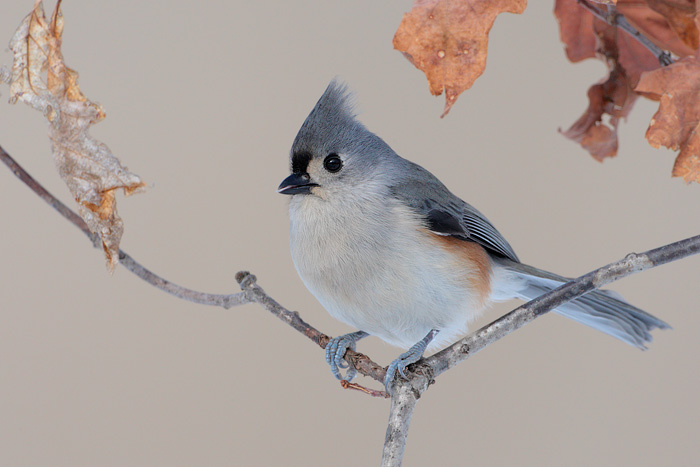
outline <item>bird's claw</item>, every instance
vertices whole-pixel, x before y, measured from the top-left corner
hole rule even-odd
[[[408,366],[418,361],[422,358],[422,352],[419,353],[411,349],[410,350],[401,355],[389,364],[384,381],[385,390],[389,394],[391,394],[391,387],[396,376],[397,372],[405,379],[409,379],[406,370]]]
[[[325,355],[326,361],[329,365],[333,374],[337,379],[342,380],[352,381],[358,372],[348,364],[344,359],[344,355],[348,349],[356,350],[356,341],[367,334],[360,332],[358,333],[351,333],[336,337],[330,339],[325,349]],[[341,374],[340,369],[347,369],[345,376]]]
[[[408,379],[408,376],[406,372],[407,367],[412,364],[419,361],[422,357],[428,345],[439,331],[436,329],[432,329],[423,339],[414,345],[407,351],[391,362],[387,369],[386,375],[384,380],[385,390],[388,394],[392,394],[391,388],[393,384],[397,371],[404,379]]]

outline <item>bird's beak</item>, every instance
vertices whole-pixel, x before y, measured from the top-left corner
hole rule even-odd
[[[319,185],[311,182],[308,174],[303,174],[293,173],[281,182],[277,190],[278,193],[287,195],[302,194],[310,194],[311,188]]]

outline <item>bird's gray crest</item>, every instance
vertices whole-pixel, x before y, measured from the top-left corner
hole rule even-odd
[[[323,94],[319,99],[307,118],[302,128],[308,126],[317,126],[345,124],[354,121],[356,114],[354,109],[355,105],[355,101],[353,93],[349,90],[348,86],[337,78],[334,78],[329,84]]]
[[[292,148],[292,157],[297,153],[320,153],[336,151],[342,151],[342,147],[331,148],[329,145],[343,146],[343,142],[347,140],[351,133],[364,128],[355,118],[356,114],[354,110],[354,97],[346,85],[336,78],[332,80],[302,125],[294,141]]]

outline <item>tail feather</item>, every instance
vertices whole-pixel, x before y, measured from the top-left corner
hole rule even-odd
[[[657,328],[662,329],[670,328],[668,324],[648,313],[630,304],[621,296],[614,292],[606,290],[595,290],[556,308],[554,311],[566,317],[599,330],[638,348],[645,349],[645,344],[653,340],[650,331]],[[508,261],[503,264],[507,269],[521,278],[523,286],[515,292],[517,297],[529,301],[558,287],[570,279],[520,263]]]

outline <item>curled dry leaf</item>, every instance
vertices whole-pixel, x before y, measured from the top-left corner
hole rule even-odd
[[[22,101],[42,112],[49,121],[49,134],[54,160],[60,175],[67,184],[79,207],[79,212],[93,233],[100,236],[107,259],[108,270],[112,271],[118,262],[119,243],[123,232],[123,223],[116,210],[115,191],[121,188],[128,195],[143,188],[144,184],[138,176],[128,171],[111,152],[107,146],[91,137],[88,132],[89,127],[103,119],[105,114],[101,105],[86,98],[77,86],[78,73],[65,65],[61,51],[61,40],[63,21],[59,0],[49,22],[47,22],[41,1],[37,1],[31,13],[24,19],[11,40],[10,47],[14,54],[10,87],[11,103]]]
[[[620,120],[628,114],[632,107],[636,97],[629,85],[624,70],[618,66],[610,72],[609,77],[604,81],[591,86],[588,91],[589,106],[585,113],[567,130],[562,133],[568,138],[577,142],[597,160],[602,162],[605,158],[615,156],[618,148],[617,128]],[[605,123],[604,116],[608,117]]]
[[[439,95],[445,90],[446,102],[442,116],[446,115],[461,93],[472,86],[475,80],[483,73],[486,63],[488,34],[497,15],[503,12],[522,13],[526,5],[526,0],[416,0],[411,11],[405,14],[393,39],[393,47],[402,52],[410,62],[426,74],[432,95]]]
[[[562,41],[566,44],[567,56],[573,62],[596,56],[604,60],[609,68],[609,76],[588,89],[589,107],[579,119],[566,131],[562,131],[563,135],[577,142],[597,160],[602,162],[606,158],[616,156],[618,148],[617,129],[621,120],[629,114],[637,97],[632,89],[639,79],[641,72],[654,69],[660,66],[658,59],[637,41],[624,32],[596,18],[589,12],[581,8],[575,0],[557,0],[555,7],[555,14],[559,20]]]

